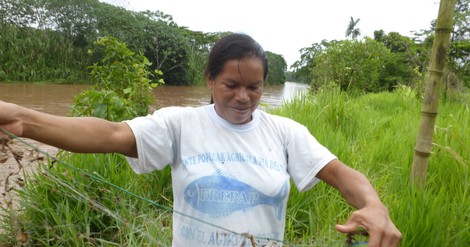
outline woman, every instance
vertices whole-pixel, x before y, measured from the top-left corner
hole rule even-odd
[[[136,173],[145,173],[161,169],[170,164],[172,168],[174,208],[173,225],[173,246],[239,246],[245,243],[251,245],[243,236],[252,236],[257,245],[270,244],[268,239],[283,240],[286,208],[291,179],[300,191],[308,190],[321,180],[339,190],[348,202],[357,209],[344,225],[337,225],[336,229],[343,233],[351,233],[360,227],[370,231],[369,246],[398,246],[401,235],[390,219],[388,212],[365,176],[343,164],[338,158],[316,141],[304,126],[292,120],[264,112],[257,109],[268,72],[268,63],[265,52],[255,40],[245,34],[230,34],[219,40],[211,50],[205,74],[214,104],[200,107],[171,107],[160,109],[152,115],[118,123],[95,118],[75,118],[54,116],[2,102],[0,106],[0,127],[16,135],[30,138],[74,152],[99,153],[117,152],[126,155],[131,166]]]

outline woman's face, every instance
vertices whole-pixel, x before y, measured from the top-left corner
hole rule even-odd
[[[214,80],[208,79],[208,85],[211,89],[213,99],[216,111],[221,117],[233,124],[243,124],[251,121],[253,113],[257,107],[262,94],[264,81],[264,68],[261,59],[254,57],[247,57],[239,60],[236,59],[227,61],[222,70]]]

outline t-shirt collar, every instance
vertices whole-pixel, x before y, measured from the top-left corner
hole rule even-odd
[[[224,127],[231,130],[239,132],[244,132],[249,131],[255,128],[259,123],[260,118],[259,111],[257,108],[252,114],[252,119],[250,122],[243,124],[235,124],[231,123],[223,118],[216,112],[214,103],[210,107],[210,115],[212,119],[216,122],[220,124]]]

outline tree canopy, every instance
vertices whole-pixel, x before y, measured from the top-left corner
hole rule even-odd
[[[364,37],[359,39],[360,34],[359,23],[360,19],[351,17],[345,32],[346,40],[324,40],[319,43],[314,43],[309,47],[301,48],[300,53],[300,59],[293,64],[293,79],[303,81],[312,85],[314,89],[325,84],[335,84],[345,91],[351,89],[366,92],[376,92],[385,90],[390,91],[402,85],[409,86],[421,92],[423,91],[423,82],[429,61],[429,52],[432,45],[434,35],[435,21],[431,22],[429,30],[416,30],[413,37],[407,37],[395,32],[386,33],[382,30],[376,30],[372,37]],[[447,62],[447,75],[445,84],[447,89],[468,90],[470,84],[470,0],[458,0],[455,9],[454,23],[450,47]]]
[[[90,81],[87,68],[92,64],[100,59],[100,53],[95,53],[90,57],[87,52],[99,38],[107,36],[116,38],[120,42],[124,42],[130,50],[143,54],[151,64],[150,70],[156,69],[164,72],[162,76],[166,84],[185,85],[204,84],[203,73],[207,55],[214,42],[228,32],[206,33],[191,30],[177,25],[171,16],[160,11],[132,11],[96,0],[26,0],[22,1],[12,0],[0,0],[0,43],[3,49],[0,59],[0,80],[9,81],[50,81],[85,82]],[[282,56],[274,54],[272,64],[282,66],[270,69],[274,72],[283,70],[285,62]],[[281,78],[273,75],[272,78]]]

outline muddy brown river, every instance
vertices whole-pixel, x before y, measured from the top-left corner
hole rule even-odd
[[[70,111],[70,107],[73,102],[74,96],[78,94],[89,87],[89,85],[59,84],[37,84],[33,83],[19,84],[0,83],[0,100],[16,103],[23,106],[52,114],[66,116]],[[157,87],[153,92],[157,100],[152,106],[152,110],[167,106],[198,106],[208,104],[210,99],[210,92],[208,88],[204,86],[169,86],[166,85]],[[309,87],[304,84],[287,82],[283,85],[270,85],[265,87],[261,102],[271,107],[276,107],[282,105],[283,101],[289,100],[298,93],[303,92]]]

